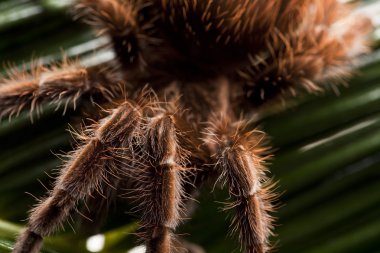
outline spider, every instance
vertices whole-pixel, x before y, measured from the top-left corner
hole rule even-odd
[[[31,212],[26,230],[19,236],[12,252],[38,252],[42,245],[43,237],[50,235],[63,223],[79,201],[92,197],[105,197],[110,189],[116,189],[128,180],[132,186],[127,193],[140,212],[140,238],[146,246],[146,252],[165,253],[180,252],[185,246],[178,245],[175,231],[184,218],[190,214],[190,203],[195,190],[205,183],[218,183],[228,188],[231,198],[225,209],[233,209],[232,230],[238,237],[244,251],[250,253],[264,253],[271,249],[270,238],[273,234],[274,184],[267,174],[266,163],[271,151],[266,147],[265,134],[252,127],[255,117],[264,107],[306,91],[312,93],[327,89],[326,82],[332,83],[332,88],[350,74],[355,58],[368,51],[366,39],[372,25],[368,19],[352,12],[348,5],[332,0],[188,0],[77,0],[74,5],[75,16],[81,18],[103,35],[110,36],[116,60],[97,66],[83,66],[77,61],[63,59],[61,63],[45,66],[35,63],[30,71],[11,70],[0,82],[0,117],[17,115],[22,110],[33,111],[48,103],[75,107],[89,101],[93,105],[90,110],[95,122],[77,134],[79,146],[68,155],[52,190]]]

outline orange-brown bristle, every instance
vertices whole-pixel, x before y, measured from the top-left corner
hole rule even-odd
[[[354,61],[357,56],[368,51],[365,41],[366,35],[371,27],[369,20],[360,16],[349,14],[348,7],[333,0],[324,0],[320,1],[304,1],[309,5],[307,9],[303,9],[302,15],[298,14],[299,24],[287,30],[281,30],[280,24],[274,29],[272,34],[266,39],[266,43],[261,52],[250,56],[250,64],[237,71],[239,78],[243,80],[246,97],[256,106],[272,100],[274,98],[285,97],[289,94],[294,96],[303,91],[312,92],[319,92],[325,89],[324,82],[329,81],[333,84],[340,82],[349,75]],[[357,28],[352,31],[352,27]]]

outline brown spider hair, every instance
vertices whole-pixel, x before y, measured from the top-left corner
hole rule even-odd
[[[95,194],[102,196],[111,188],[116,188],[127,179],[133,181],[133,194],[140,212],[141,238],[147,247],[147,252],[169,253],[181,251],[176,242],[175,229],[188,212],[194,188],[212,180],[228,187],[232,202],[225,207],[235,211],[231,229],[238,235],[244,252],[267,253],[271,247],[270,238],[273,233],[273,182],[267,177],[266,159],[270,154],[263,141],[265,134],[249,128],[252,113],[258,112],[263,105],[280,98],[285,99],[288,94],[296,95],[302,91],[315,92],[323,90],[325,81],[338,82],[349,75],[355,58],[368,51],[366,36],[372,26],[367,18],[351,13],[351,8],[334,0],[203,0],[78,0],[75,5],[75,15],[97,29],[98,33],[109,36],[117,59],[98,67],[87,67],[64,60],[62,64],[48,67],[35,66],[27,73],[11,70],[0,86],[0,116],[11,116],[27,108],[32,111],[47,102],[69,106],[89,102],[100,104],[107,110],[92,109],[89,113],[101,120],[89,127],[78,137],[82,142],[74,152],[70,153],[52,190],[32,211],[26,230],[17,240],[13,253],[37,252],[41,246],[43,237],[52,233],[66,218],[77,202]]]

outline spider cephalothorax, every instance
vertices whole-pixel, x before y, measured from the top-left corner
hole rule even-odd
[[[90,196],[106,196],[110,188],[116,188],[125,181],[131,181],[141,215],[141,236],[149,252],[169,253],[182,250],[174,238],[175,229],[189,210],[189,198],[195,188],[207,181],[219,182],[228,188],[233,201],[226,207],[236,212],[232,222],[233,231],[237,233],[245,252],[267,252],[270,248],[269,238],[272,234],[273,185],[266,175],[265,158],[269,156],[267,148],[262,147],[263,133],[248,128],[250,114],[259,111],[260,106],[278,98],[284,99],[288,93],[296,95],[303,90],[314,92],[322,90],[324,81],[338,81],[348,75],[353,61],[357,56],[368,51],[364,40],[371,26],[366,18],[351,14],[348,7],[334,0],[203,0],[77,0],[74,13],[99,30],[99,34],[110,36],[116,57],[114,61],[95,67],[87,67],[65,59],[61,63],[45,67],[35,64],[30,72],[11,70],[0,86],[0,116],[11,116],[25,109],[35,110],[45,103],[63,104],[70,106],[83,105],[87,102],[101,104],[105,111],[95,106],[88,112],[96,118],[106,115],[78,136],[81,142],[77,149],[69,154],[53,189],[31,212],[27,229],[19,238],[13,252],[38,252],[43,238],[53,232],[66,218],[77,202]]]

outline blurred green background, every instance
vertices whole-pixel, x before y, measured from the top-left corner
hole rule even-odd
[[[278,192],[284,192],[280,200],[283,205],[276,214],[279,218],[276,230],[277,252],[286,253],[308,252],[321,253],[353,252],[358,253],[380,252],[380,51],[379,47],[380,31],[380,0],[360,2],[359,8],[374,20],[377,28],[372,35],[374,52],[362,59],[356,75],[349,83],[349,87],[341,87],[339,96],[331,92],[319,95],[309,95],[290,101],[288,110],[272,109],[260,121],[262,128],[270,134],[275,155],[270,168],[275,179],[280,181]],[[73,142],[67,130],[69,123],[76,127],[80,120],[80,111],[67,113],[62,117],[62,112],[47,107],[41,117],[32,124],[28,115],[23,114],[9,122],[5,119],[0,125],[0,252],[9,252],[15,236],[22,228],[29,209],[37,202],[33,196],[42,197],[46,191],[43,185],[48,186],[54,181],[48,175],[60,164],[60,160],[54,155],[69,151]],[[96,38],[89,28],[72,20],[67,11],[70,1],[50,0],[35,1],[27,0],[0,0],[0,52],[1,72],[11,62],[19,65],[33,58],[42,58],[44,62],[60,59],[62,48],[69,57],[78,57],[88,64],[97,64],[112,59],[113,55],[106,47],[107,38]],[[67,253],[87,252],[89,232],[102,235],[91,239],[100,242],[104,240],[103,248],[92,252],[131,252],[137,238],[133,235],[136,228],[134,216],[127,212],[128,206],[119,204],[117,209],[111,205],[107,222],[100,228],[79,229],[80,224],[87,223],[74,213],[71,223],[76,232],[69,227],[46,240],[45,252]],[[200,244],[207,252],[218,253],[240,252],[235,239],[228,236],[228,216],[220,210],[223,205],[215,201],[224,201],[226,193],[217,189],[211,193],[211,189],[206,186],[199,198],[199,206],[193,218],[180,228],[180,233],[188,240]]]

